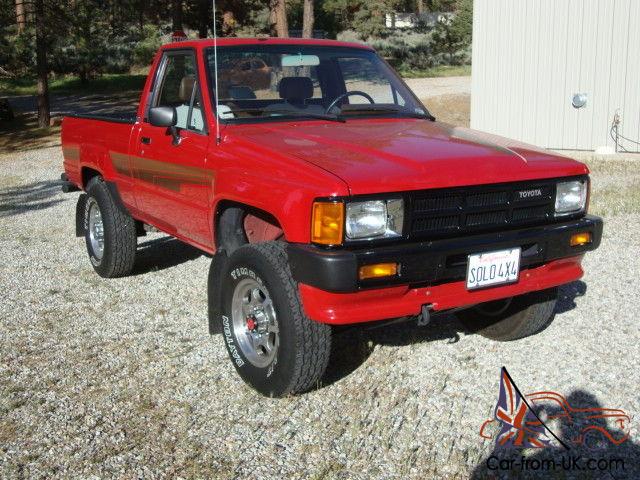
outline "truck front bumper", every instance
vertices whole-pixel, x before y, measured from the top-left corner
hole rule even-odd
[[[388,246],[330,250],[310,245],[289,244],[288,253],[292,273],[297,282],[306,314],[316,321],[333,324],[350,324],[419,314],[423,305],[428,304],[432,310],[439,311],[463,307],[553,287],[577,280],[584,274],[580,263],[584,254],[599,247],[602,235],[603,223],[600,218],[588,215],[580,219],[547,225],[450,239]],[[517,283],[472,291],[467,290],[465,281],[468,255],[520,246],[522,250],[520,278]],[[360,266],[388,262],[398,262],[399,274],[393,277],[362,281],[357,278]],[[591,242],[585,245],[570,246],[571,235],[584,232],[591,233]]]

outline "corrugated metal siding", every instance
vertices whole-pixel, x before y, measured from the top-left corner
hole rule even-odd
[[[474,0],[471,127],[548,148],[590,150],[605,145],[614,146],[609,134],[615,111],[622,116],[621,134],[634,140],[640,140],[640,0]],[[589,96],[587,106],[577,110],[571,105],[574,93],[585,93]],[[640,151],[640,146],[625,142],[629,151]]]

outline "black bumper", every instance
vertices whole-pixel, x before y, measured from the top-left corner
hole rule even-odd
[[[532,268],[553,260],[576,256],[597,249],[602,238],[603,222],[601,218],[589,215],[583,218],[555,224],[448,239],[387,246],[329,250],[307,244],[289,244],[288,249],[289,262],[296,281],[331,292],[354,292],[362,289],[398,285],[426,286],[463,280],[466,274],[467,255],[520,246],[522,250],[521,268]],[[362,281],[358,280],[358,270],[361,265],[398,261],[401,266],[397,277]],[[591,232],[593,241],[587,245],[571,247],[569,242],[572,233]]]

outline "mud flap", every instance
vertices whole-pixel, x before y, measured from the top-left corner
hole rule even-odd
[[[229,258],[224,250],[214,255],[211,262],[208,279],[208,285],[207,289],[208,295],[208,317],[209,333],[212,335],[217,334],[222,332],[220,325],[220,318],[222,314],[222,288],[223,274],[228,264]]]
[[[75,233],[76,237],[82,237],[85,235],[84,220],[85,209],[88,196],[86,193],[83,193],[79,196],[76,207],[75,224]]]

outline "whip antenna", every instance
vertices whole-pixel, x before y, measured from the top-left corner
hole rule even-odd
[[[218,84],[218,54],[216,18],[216,0],[212,0],[213,10],[213,25],[214,47],[214,78],[215,100],[216,131],[216,143],[218,146],[221,142],[220,125],[219,105]]]

